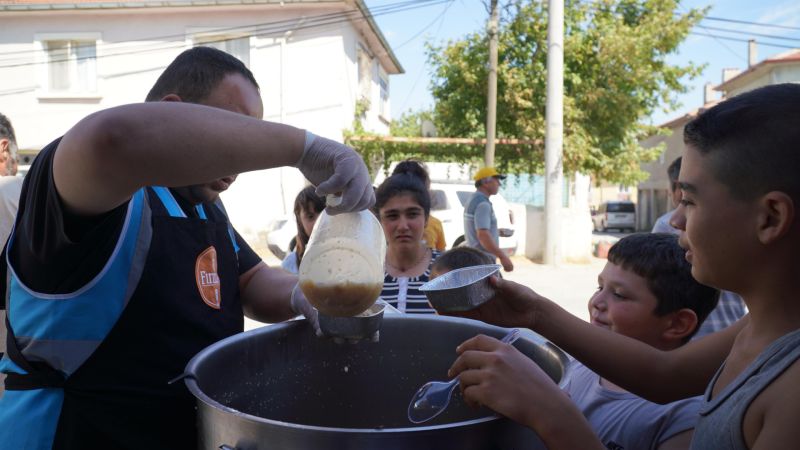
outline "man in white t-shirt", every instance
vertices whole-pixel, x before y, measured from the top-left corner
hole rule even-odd
[[[673,227],[670,223],[673,213],[681,201],[681,191],[678,186],[678,177],[681,165],[681,157],[677,157],[668,167],[667,172],[670,184],[670,191],[672,208],[666,213],[659,217],[656,221],[652,230],[653,233],[661,232],[679,235],[680,231]]]
[[[22,183],[22,178],[16,176],[18,164],[17,145],[14,131],[9,119],[0,112],[0,248],[4,247],[12,228],[16,216]],[[0,326],[0,352],[5,352],[6,330],[4,326]],[[4,374],[0,374],[0,397],[4,391]],[[5,311],[0,309],[0,324],[5,318]]]

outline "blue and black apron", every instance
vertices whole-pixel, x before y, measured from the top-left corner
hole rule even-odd
[[[86,285],[73,293],[53,295],[34,292],[22,284],[9,264],[7,318],[7,353],[0,362],[0,370],[8,375],[5,394],[0,402],[0,447],[11,449],[106,449],[195,449],[196,441],[194,399],[182,383],[167,384],[169,380],[181,374],[188,360],[204,347],[243,330],[243,316],[238,289],[237,243],[220,203],[181,208],[168,189],[156,187],[139,190],[129,202],[126,218],[114,251],[102,271]],[[13,245],[13,233],[8,245]]]

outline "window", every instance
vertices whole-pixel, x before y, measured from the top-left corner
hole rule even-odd
[[[99,38],[98,34],[89,33],[81,35],[40,35],[35,38],[37,45],[42,51],[44,60],[41,84],[44,91],[50,94],[78,94],[95,93],[97,89],[97,42]]]
[[[380,101],[379,110],[379,114],[385,118],[389,118],[389,85],[388,76],[382,68],[379,68]]]
[[[211,47],[221,50],[232,55],[240,60],[249,68],[250,66],[250,40],[249,36],[239,37],[233,35],[215,34],[204,34],[195,38],[195,45]]]

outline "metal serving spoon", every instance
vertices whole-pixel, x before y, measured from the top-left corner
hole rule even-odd
[[[414,395],[408,407],[408,419],[413,423],[417,424],[422,423],[434,418],[444,411],[449,404],[452,392],[458,384],[459,379],[457,377],[447,382],[433,381],[424,384]],[[520,330],[515,328],[502,338],[502,342],[510,344],[518,339]]]

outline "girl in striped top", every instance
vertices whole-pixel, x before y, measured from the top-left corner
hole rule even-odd
[[[430,279],[430,267],[440,252],[428,248],[423,239],[423,234],[430,212],[430,198],[424,182],[416,173],[417,167],[409,167],[416,162],[404,162],[409,170],[397,170],[377,188],[375,207],[386,237],[387,247],[385,266],[385,278],[381,298],[392,306],[405,313],[435,313],[424,294],[418,288]]]

